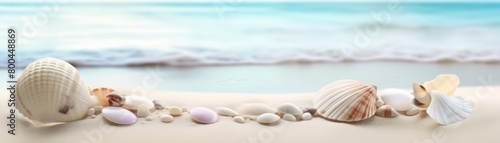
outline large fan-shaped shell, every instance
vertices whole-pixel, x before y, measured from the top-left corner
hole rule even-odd
[[[429,116],[433,119],[440,124],[445,125],[447,125],[455,123],[463,120],[467,118],[471,113],[472,112],[472,108],[471,104],[464,99],[460,97],[456,96],[451,97],[444,94],[437,90],[433,90],[429,93],[432,99],[426,111]]]
[[[66,122],[81,119],[85,116],[88,109],[98,104],[97,100],[91,96],[87,86],[82,78],[75,68],[68,63],[58,59],[52,58],[45,58],[36,61],[28,65],[25,69],[23,74],[19,78],[16,85],[17,89],[16,99],[19,104],[16,108],[25,116],[36,123],[47,123]]]
[[[376,92],[376,87],[372,85],[368,85],[354,80],[340,80],[329,84],[322,88],[315,96],[313,100],[313,105],[317,110],[317,114],[325,118],[334,120],[350,122],[348,121],[357,121],[366,119],[374,115],[377,109],[375,104],[377,99]]]

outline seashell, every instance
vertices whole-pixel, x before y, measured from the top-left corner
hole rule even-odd
[[[289,103],[285,103],[283,104],[279,106],[278,105],[277,112],[282,115],[285,114],[290,114],[295,116],[296,115],[302,115],[303,112],[301,108],[293,104]]]
[[[139,105],[144,104],[149,109],[153,109],[154,107],[154,105],[152,101],[144,97],[140,96],[125,96],[125,104],[121,107],[123,108],[135,111],[136,110],[138,109]]]
[[[265,113],[273,113],[273,115],[276,111],[272,108],[266,104],[260,103],[244,103],[246,104],[241,104],[236,111],[242,115],[253,115],[257,116],[261,115]]]
[[[302,116],[302,120],[308,120],[312,119],[312,117],[311,113],[307,112],[303,114],[302,114],[301,118]]]
[[[278,122],[280,119],[280,117],[278,115],[270,113],[265,113],[257,117],[257,122],[261,123],[262,124],[270,124]]]
[[[94,106],[93,109],[95,110],[95,114],[100,114],[102,110],[104,107],[102,106]]]
[[[99,101],[100,105],[104,107],[109,106],[108,98],[106,96],[110,94],[111,93],[115,92],[115,90],[111,88],[104,87],[100,87],[98,88],[94,88],[90,90],[90,94],[93,96],[97,97],[97,98]]]
[[[455,123],[461,121],[465,119],[470,115],[472,111],[472,107],[470,103],[461,97],[455,96],[451,97],[437,90],[433,90],[429,92],[432,99],[426,111],[429,116],[438,123],[443,125],[447,125]]]
[[[313,106],[318,109],[317,114],[325,118],[333,120],[350,122],[351,121],[358,121],[366,119],[374,115],[377,109],[375,103],[377,99],[376,92],[376,87],[372,85],[368,85],[354,80],[340,80],[331,83],[320,89],[318,93],[314,97],[313,102]]]
[[[239,115],[237,112],[229,108],[225,107],[218,107],[215,109],[218,114],[224,116],[228,116],[233,117]]]
[[[95,111],[95,109],[93,108],[89,108],[87,112],[88,117],[89,116],[94,115]]]
[[[158,100],[153,100],[153,103],[156,108],[156,109],[161,110],[162,110],[164,106],[162,102]]]
[[[413,116],[419,114],[420,113],[420,109],[415,107],[407,111],[406,112],[405,114],[409,116]]]
[[[125,125],[127,125],[135,123],[137,120],[137,118],[135,114],[130,111],[123,108],[117,107],[108,106],[108,107],[103,108],[102,113],[103,117],[111,122],[118,124]]]
[[[391,88],[387,88],[389,89],[386,89],[379,91],[379,94],[382,100],[385,105],[389,105],[398,111],[406,111],[411,109],[412,107],[413,109],[413,95],[409,92],[404,90]]]
[[[197,122],[199,123],[208,124],[214,123],[218,121],[218,118],[217,113],[207,108],[203,107],[194,107],[196,108],[192,108],[189,113],[190,113],[192,119]]]
[[[120,107],[124,106],[125,102],[126,102],[126,98],[122,96],[117,93],[113,92],[106,96],[106,97],[108,101],[109,106]]]
[[[455,91],[458,86],[460,82],[459,78],[457,75],[453,74],[443,74],[439,75],[434,79],[430,81],[426,82],[422,85],[421,85],[417,83],[413,83],[413,87],[415,99],[420,104],[424,106],[425,107],[431,102],[430,99],[429,91],[436,90],[437,90],[444,94],[449,96],[453,96]]]
[[[399,115],[399,114],[394,108],[389,105],[385,105],[381,106],[381,107],[377,109],[376,114],[377,116],[389,118],[395,117]]]
[[[283,117],[284,120],[290,121],[294,122],[297,121],[296,117],[294,115],[288,114],[284,114]]]
[[[169,108],[169,111],[170,115],[175,116],[179,116],[183,114],[182,109],[176,106],[173,106]]]
[[[152,121],[153,119],[151,116],[147,116],[145,120],[148,121]]]
[[[137,117],[142,118],[144,118],[151,115],[151,113],[147,106],[143,104],[139,105],[139,106],[137,110]]]
[[[377,100],[376,103],[376,107],[378,108],[386,104],[381,100]]]
[[[160,117],[160,121],[167,123],[169,123],[173,121],[174,119],[174,117],[170,115],[161,115]]]
[[[15,86],[17,87],[15,99],[18,104],[16,107],[19,111],[22,114],[34,123],[39,125],[47,123],[58,123],[79,120],[84,118],[89,108],[98,105],[97,98],[91,96],[88,87],[76,69],[67,62],[53,58],[43,58],[30,64],[25,68],[23,73],[19,78]]]
[[[188,107],[184,106],[182,108],[181,106],[181,111],[184,112],[188,112],[189,111]]]
[[[234,118],[233,116],[233,121],[237,122],[238,123],[245,123],[245,118],[242,116],[235,116]]]

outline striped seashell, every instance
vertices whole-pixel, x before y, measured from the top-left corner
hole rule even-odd
[[[375,104],[377,100],[376,90],[376,86],[370,85],[365,84],[358,81],[352,80],[341,80],[330,83],[318,91],[313,100],[313,105],[317,110],[317,114],[325,118],[333,120],[349,122],[354,121],[358,121],[366,119],[374,115],[377,109]]]
[[[15,107],[25,116],[36,124],[56,123],[67,122],[82,119],[86,114],[89,109],[99,104],[96,98],[91,96],[87,86],[83,79],[75,68],[67,62],[53,58],[43,58],[30,64],[25,68],[24,72],[19,78],[16,84],[17,89],[16,100],[19,105]]]
[[[97,97],[97,100],[98,98],[100,105],[101,103],[101,106],[105,107],[109,106],[109,104],[107,96],[108,95],[114,92],[115,92],[115,90],[111,88],[104,87],[100,87],[98,88],[94,88],[90,90],[91,95]]]
[[[429,116],[438,123],[443,125],[447,125],[455,123],[461,121],[465,119],[470,115],[472,111],[472,107],[470,103],[461,97],[455,96],[451,97],[437,90],[433,90],[429,93],[432,99],[426,111]]]
[[[377,109],[376,114],[377,116],[382,117],[390,118],[398,116],[399,114],[394,108],[389,105],[385,105],[381,106],[381,107]]]

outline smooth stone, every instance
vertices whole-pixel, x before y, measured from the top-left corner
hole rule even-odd
[[[145,104],[148,109],[152,109],[155,108],[154,103],[152,101],[145,97],[139,96],[125,96],[125,100],[126,98],[124,105],[122,107],[126,109],[133,110],[137,110],[140,105]]]
[[[307,112],[303,114],[302,115],[302,120],[310,120],[312,117],[311,113]]]
[[[279,121],[280,119],[281,118],[277,115],[272,113],[265,113],[257,117],[256,121],[257,119],[257,123],[258,122],[262,124],[271,124]]]
[[[406,110],[406,115],[411,116],[418,115],[416,114],[420,113],[420,109],[415,107],[411,109],[407,111]]]
[[[283,118],[284,120],[293,122],[297,121],[296,117],[294,115],[288,114],[284,114]]]
[[[94,119],[98,116],[94,115],[90,115],[92,116],[89,118]]]
[[[238,115],[240,114],[232,109],[225,107],[218,107],[214,109],[216,110],[216,112],[220,115],[224,116],[228,116],[233,117]]]
[[[389,88],[390,89],[386,89],[379,91],[381,98],[385,104],[385,105],[389,105],[398,111],[406,111],[411,109],[412,107],[413,109],[413,95],[408,91],[403,90],[399,89]]]
[[[104,107],[102,106],[94,106],[93,109],[97,112],[95,113],[100,113]]]
[[[95,109],[93,108],[89,108],[87,112],[88,117],[89,116],[94,115],[95,111]]]
[[[156,109],[161,110],[162,110],[164,106],[162,102],[158,100],[154,100],[152,101],[154,105],[156,108]]]
[[[137,117],[142,118],[143,118],[147,117],[151,115],[151,113],[146,105],[143,104],[139,105],[139,106],[137,110]]]
[[[170,107],[169,110],[170,115],[175,116],[179,116],[183,114],[182,109],[176,106],[172,106],[174,107]]]
[[[151,116],[147,116],[145,120],[148,121],[152,121],[153,119]]]
[[[233,118],[233,122],[234,121],[238,123],[245,123],[245,118],[242,116],[236,116]]]
[[[118,124],[125,125],[127,125],[135,123],[137,120],[137,119],[136,115],[132,112],[126,109],[119,107],[106,107],[102,109],[102,116],[111,122]]]
[[[217,113],[213,111],[210,109],[203,107],[194,107],[196,108],[192,108],[189,113],[190,113],[192,119],[197,122],[205,124],[209,124],[214,123],[218,121],[218,117]]]
[[[184,112],[188,112],[189,110],[186,106],[182,106],[184,107],[181,107],[181,111]]]
[[[174,119],[174,117],[170,115],[161,115],[160,117],[160,121],[167,123],[169,123],[173,121]]]
[[[312,115],[314,115],[317,111],[317,109],[313,107],[304,107],[304,108],[306,111],[307,112],[311,114]]]

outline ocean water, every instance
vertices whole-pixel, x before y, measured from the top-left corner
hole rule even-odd
[[[83,3],[71,2],[57,3],[53,1],[24,3],[0,2],[0,29],[6,33],[6,28],[13,27],[18,31],[17,44],[17,64],[20,68],[42,57],[54,57],[62,59],[79,66],[129,66],[162,65],[190,66],[203,65],[270,64],[297,62],[303,63],[326,62],[404,61],[417,62],[476,62],[495,63],[500,61],[500,3],[420,3],[416,2],[392,4],[384,2],[369,3],[327,2],[265,2],[221,1],[215,0],[211,2],[143,3],[101,3],[95,2]],[[6,50],[1,50],[0,55],[7,55]],[[1,62],[3,68],[7,63]]]

